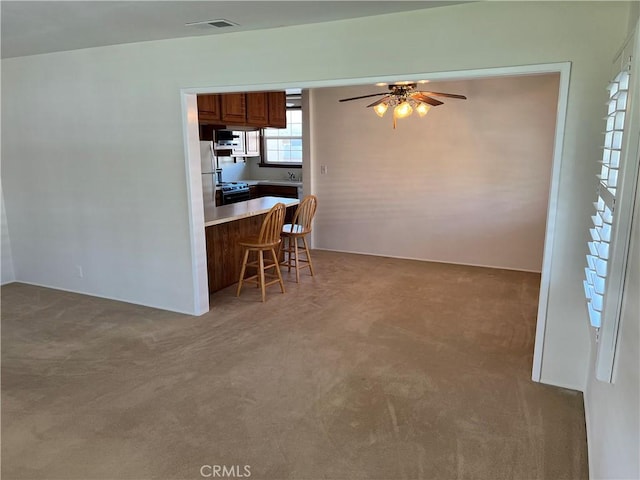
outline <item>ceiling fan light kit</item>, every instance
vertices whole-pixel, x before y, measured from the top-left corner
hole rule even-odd
[[[388,108],[388,105],[384,103],[380,103],[374,107],[373,108],[375,112],[379,117],[383,117],[386,112]]]
[[[430,105],[424,103],[420,103],[416,108],[416,110],[420,117],[423,117],[427,114],[431,107]]]
[[[417,84],[414,82],[397,82],[388,86],[390,93],[379,93],[343,99],[338,101],[343,102],[376,96],[384,96],[383,98],[366,106],[372,107],[375,113],[380,117],[384,116],[389,107],[393,107],[393,127],[395,130],[397,120],[410,116],[415,110],[420,117],[424,117],[429,111],[432,106],[438,106],[443,104],[443,102],[432,97],[437,96],[460,99],[467,99],[464,95],[437,92],[415,91]]]

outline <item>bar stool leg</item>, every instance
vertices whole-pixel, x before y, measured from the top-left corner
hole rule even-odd
[[[292,267],[292,244],[291,246],[292,237],[286,237],[287,239],[287,256],[288,254],[287,260],[288,272],[290,272]]]
[[[236,296],[239,297],[243,283],[245,271],[246,269],[249,252],[249,250],[245,248],[243,259],[239,281]]]
[[[296,283],[299,283],[299,277],[300,279],[299,270],[300,263],[299,258],[298,240],[297,237],[293,237],[292,239],[294,242],[295,262]]]
[[[304,247],[309,265],[311,276],[314,276],[314,271],[312,262],[307,242],[305,236],[302,237]]]
[[[273,255],[274,261],[274,265],[281,289],[281,293],[285,293],[285,288],[283,280],[279,266],[278,259],[274,250],[272,249],[271,251]]]
[[[260,252],[256,251],[256,289],[260,289],[261,282],[260,281],[259,261],[259,253]]]
[[[261,249],[258,253],[259,257],[259,262],[258,266],[259,270],[258,280],[260,284],[262,298],[262,302],[265,302],[266,296],[265,280],[264,261],[263,251]]]

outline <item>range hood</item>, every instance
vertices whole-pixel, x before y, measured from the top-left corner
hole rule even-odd
[[[215,136],[214,141],[218,147],[231,147],[239,145],[239,135],[234,133],[235,132],[231,130],[222,129],[215,131]]]
[[[240,125],[240,126],[227,125],[222,128],[223,130],[236,131],[246,131],[244,132],[251,131],[257,131],[261,129],[261,127],[249,126],[244,125],[244,126]]]
[[[221,125],[199,125],[199,136],[201,141],[217,141],[219,133],[217,132],[233,132],[231,131],[242,132],[259,131],[260,127],[245,126]],[[228,135],[225,133],[221,134],[224,135]]]

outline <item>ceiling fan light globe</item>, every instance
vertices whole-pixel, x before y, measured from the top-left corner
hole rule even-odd
[[[423,103],[421,103],[417,106],[416,111],[420,117],[424,117],[429,111],[431,107],[430,105]]]
[[[411,115],[413,111],[413,109],[410,104],[406,101],[405,101],[397,105],[394,109],[394,116],[397,118],[405,118]]]
[[[373,108],[375,112],[379,117],[383,117],[386,112],[388,108],[388,105],[384,103],[380,103],[374,107]]]

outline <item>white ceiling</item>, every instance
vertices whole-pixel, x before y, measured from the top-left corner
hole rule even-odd
[[[2,1],[0,2],[1,16],[1,53],[4,58],[135,42],[263,29],[323,22],[444,6],[466,2],[456,1],[174,1]],[[210,27],[187,27],[186,23],[226,18],[239,26],[219,29]]]

